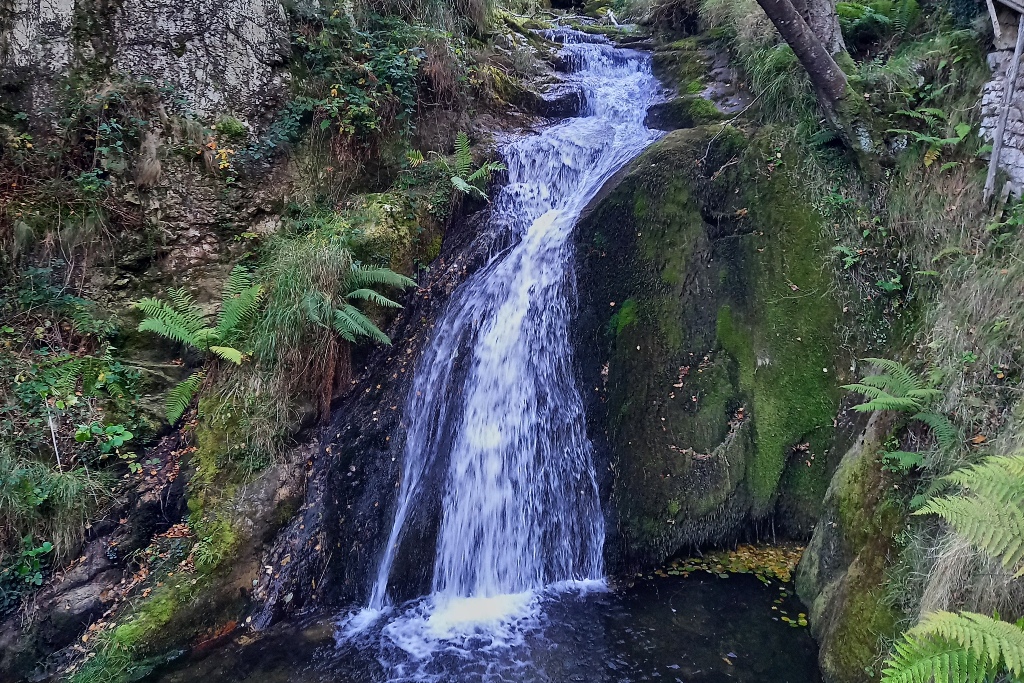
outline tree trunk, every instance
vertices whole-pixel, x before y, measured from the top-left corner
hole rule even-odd
[[[809,76],[820,104],[833,124],[840,128],[845,129],[839,117],[838,106],[847,93],[847,80],[845,75],[821,40],[815,34],[790,0],[757,0],[760,5],[794,53]],[[824,0],[810,0],[820,2]]]
[[[846,51],[834,0],[792,0],[793,6],[805,21],[813,33],[819,40],[831,56]]]

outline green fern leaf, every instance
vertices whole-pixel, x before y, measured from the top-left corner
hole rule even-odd
[[[401,288],[416,286],[415,281],[405,276],[386,268],[367,268],[359,266],[353,266],[350,273],[347,284],[353,290],[379,285]]]
[[[201,348],[194,334],[183,325],[180,320],[171,317],[176,314],[168,308],[169,314],[163,318],[157,317],[150,317],[143,320],[138,327],[139,332],[150,332],[179,343],[196,348]]]
[[[193,332],[205,326],[204,316],[189,292],[183,288],[172,288],[168,290],[168,295],[173,303],[173,308],[187,324],[188,328]]]
[[[457,176],[452,176],[450,180],[454,188],[461,193],[482,198],[486,198],[486,194],[479,188],[474,185],[472,185],[462,178]]]
[[[976,496],[948,496],[940,498],[934,498],[914,514],[935,514],[941,517],[953,527],[958,534],[994,558],[999,559],[1007,569],[1013,570],[1024,556],[1024,512],[1019,503],[1007,505],[995,498]]]
[[[461,130],[456,136],[455,145],[455,166],[456,176],[463,180],[467,179],[471,172],[473,161],[468,135]]]
[[[241,364],[243,359],[243,355],[241,351],[232,347],[220,346],[210,346],[209,350],[220,358],[227,360],[237,365]]]
[[[380,306],[390,308],[403,308],[400,304],[386,297],[371,289],[358,289],[347,293],[346,298],[350,300],[362,300],[369,301]]]
[[[919,412],[911,418],[924,423],[930,428],[935,436],[940,449],[944,450],[948,450],[954,447],[960,440],[960,436],[958,430],[949,419],[942,415],[936,413],[924,412]]]
[[[391,344],[390,338],[385,334],[368,318],[360,311],[350,304],[346,304],[342,309],[335,310],[335,319],[342,317],[350,323],[348,329],[355,329],[359,331],[355,336],[363,336],[368,337],[380,343],[387,345]]]
[[[929,615],[919,624],[906,633],[903,640],[895,644],[894,651],[883,672],[882,683],[958,683],[990,681],[1000,674],[1009,673],[1018,679],[1024,669],[1024,631],[1019,626],[974,613],[935,612]]]
[[[332,311],[331,322],[331,327],[344,339],[352,343],[356,343],[361,336],[365,336],[365,332],[357,322],[340,310],[336,309]]]
[[[169,392],[165,402],[165,409],[168,422],[172,425],[176,423],[188,408],[199,389],[204,376],[203,371],[197,371],[176,386]]]

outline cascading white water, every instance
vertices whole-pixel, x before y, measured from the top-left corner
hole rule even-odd
[[[447,639],[484,634],[491,645],[514,635],[515,623],[536,606],[538,593],[553,586],[585,585],[602,579],[603,520],[580,395],[575,387],[568,328],[574,288],[572,230],[580,213],[607,179],[660,135],[644,126],[646,110],[659,96],[659,85],[651,73],[649,57],[567,29],[555,29],[548,36],[566,43],[563,53],[575,70],[566,79],[580,87],[586,101],[582,115],[512,142],[502,149],[510,180],[495,200],[489,229],[510,232],[513,244],[457,289],[435,326],[434,336],[419,363],[405,410],[408,427],[397,511],[367,609],[344,622],[342,640],[360,631],[390,608],[387,587],[403,527],[416,501],[425,471],[447,464],[431,595],[406,608],[383,628],[383,634],[415,658],[425,658]]]

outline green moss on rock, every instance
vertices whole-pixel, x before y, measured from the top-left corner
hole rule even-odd
[[[819,659],[826,679],[838,683],[860,683],[878,678],[886,640],[896,635],[901,616],[884,598],[886,573],[895,554],[893,538],[904,523],[902,514],[890,499],[891,482],[881,468],[878,453],[892,426],[891,418],[877,413],[870,421],[861,437],[844,456],[826,493],[823,515],[801,560],[796,578],[799,595],[809,607],[810,626],[819,646]]]
[[[746,522],[772,513],[786,466],[795,448],[810,440],[820,449],[828,442],[837,399],[831,351],[838,308],[828,294],[818,230],[820,219],[785,173],[763,174],[764,143],[733,128],[707,127],[675,131],[640,157],[618,184],[581,222],[578,234],[581,321],[577,350],[591,402],[592,433],[604,435],[612,458],[624,561],[629,567],[660,559],[685,544],[721,541],[734,537]],[[828,476],[823,465],[813,475],[786,478],[802,491],[786,496],[791,508],[805,519],[816,516],[814,492],[823,493]],[[625,311],[609,312],[614,301],[631,307],[627,325]]]

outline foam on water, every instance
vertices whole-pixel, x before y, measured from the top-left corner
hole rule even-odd
[[[660,135],[643,126],[646,111],[661,91],[651,72],[649,57],[567,29],[555,29],[548,36],[565,43],[564,54],[576,70],[566,79],[580,87],[585,101],[584,114],[509,143],[502,150],[510,180],[495,199],[489,229],[508,232],[513,244],[458,288],[435,325],[434,336],[418,364],[404,413],[409,421],[396,515],[367,607],[339,622],[339,645],[377,648],[391,680],[442,680],[449,672],[446,656],[471,667],[475,679],[488,680],[487,652],[515,646],[538,623],[545,594],[570,590],[602,589],[604,525],[581,399],[574,383],[568,325],[574,299],[572,230],[580,214],[607,179]],[[421,491],[424,474],[435,467],[445,468],[444,488],[431,595],[395,608],[388,595],[388,584],[405,524]]]

